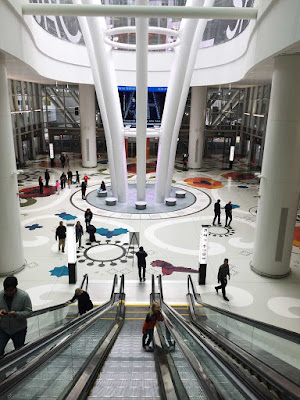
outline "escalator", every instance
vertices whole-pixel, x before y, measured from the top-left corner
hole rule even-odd
[[[236,365],[242,365],[252,377],[265,386],[278,398],[283,399],[287,398],[292,399],[300,399],[300,335],[296,333],[262,322],[255,320],[203,303],[200,295],[195,289],[191,276],[189,274],[188,279],[188,291],[187,298],[189,305],[189,310],[192,323],[201,333],[206,335],[220,348],[225,348],[228,355]]]
[[[230,346],[218,346],[209,335],[200,330],[199,326],[186,320],[164,302],[161,279],[159,276],[159,291],[155,290],[154,276],[152,279],[152,291],[149,302],[160,300],[164,322],[158,323],[154,331],[153,351],[145,351],[142,347],[142,325],[149,308],[148,304],[125,305],[124,276],[121,276],[120,289],[116,292],[116,277],[115,275],[110,301],[56,330],[39,344],[33,343],[12,353],[5,364],[0,365],[0,375],[2,379],[0,386],[0,400],[65,399],[69,400],[92,399],[124,399],[139,398],[176,400],[201,399],[209,400],[232,399],[258,399],[265,400],[278,398],[287,399],[296,399],[289,391],[283,392],[281,382],[277,382],[280,390],[275,391],[272,385],[268,387],[253,376],[245,366],[239,365],[230,355]]]
[[[129,305],[125,308],[124,277],[122,275],[118,294],[113,288],[111,301],[79,318],[77,326],[70,330],[68,323],[62,332],[37,347],[32,344],[27,350],[26,358],[22,352],[27,348],[15,351],[5,369],[1,370],[0,374],[7,374],[0,384],[0,400],[51,399],[115,399],[145,398],[156,399],[223,399],[203,372],[194,373],[189,358],[175,344],[172,334],[178,339],[178,332],[173,326],[172,331],[159,326],[155,330],[153,351],[145,351],[142,347],[142,326],[145,316],[149,309],[148,305]],[[150,303],[156,297],[152,293]]]

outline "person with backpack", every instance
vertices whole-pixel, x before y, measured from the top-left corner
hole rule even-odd
[[[158,302],[154,301],[151,306],[149,313],[148,313],[144,322],[142,331],[143,335],[142,340],[142,347],[149,351],[150,350],[149,346],[153,340],[154,327],[155,327],[157,321],[163,321],[164,319],[162,315],[160,310],[160,306]]]

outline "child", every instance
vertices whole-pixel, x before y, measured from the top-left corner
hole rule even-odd
[[[71,180],[69,178],[68,183],[68,187],[70,190],[71,186]]]
[[[153,336],[154,328],[156,324],[157,321],[163,321],[163,317],[161,314],[160,310],[160,306],[158,302],[153,302],[153,303],[148,314],[147,315],[143,325],[143,331],[142,329],[143,334],[142,343],[143,347],[147,350],[149,350],[149,346],[153,340]],[[146,341],[147,338],[147,343]]]
[[[57,179],[56,181],[56,194],[59,195],[60,185],[60,183]]]

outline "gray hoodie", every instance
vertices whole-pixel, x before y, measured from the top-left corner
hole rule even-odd
[[[0,328],[10,335],[14,334],[14,333],[24,329],[27,327],[27,321],[26,319],[32,315],[32,306],[30,298],[28,294],[24,291],[18,288],[13,297],[11,308],[11,310],[8,309],[8,306],[4,296],[4,290],[0,291],[0,310],[4,309],[8,312],[13,311],[17,312],[15,317],[9,317],[6,315],[0,317]]]

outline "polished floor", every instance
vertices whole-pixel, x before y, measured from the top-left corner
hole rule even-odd
[[[126,302],[144,303],[149,301],[151,275],[163,274],[164,297],[170,303],[186,303],[187,275],[191,274],[197,284],[199,241],[201,224],[211,224],[213,219],[213,203],[220,198],[222,208],[230,199],[234,207],[233,212],[232,230],[224,227],[224,209],[221,216],[222,226],[210,226],[209,231],[209,243],[206,285],[196,286],[205,302],[300,333],[300,242],[295,240],[291,260],[291,274],[286,278],[277,280],[261,277],[252,272],[249,266],[253,252],[258,187],[259,182],[253,173],[248,172],[242,160],[235,163],[233,170],[229,171],[221,159],[215,156],[206,159],[202,170],[183,171],[180,161],[176,164],[173,177],[173,186],[189,192],[195,199],[180,210],[171,208],[152,213],[150,207],[142,214],[131,213],[132,203],[126,207],[107,210],[95,201],[92,206],[82,199],[80,188],[73,184],[56,194],[54,189],[47,192],[47,196],[37,197],[35,191],[39,175],[43,176],[48,163],[44,156],[30,163],[19,176],[20,198],[26,266],[17,276],[20,288],[27,290],[33,301],[34,309],[50,306],[70,299],[76,287],[80,285],[83,274],[89,273],[89,292],[93,302],[102,302],[108,299],[114,274],[125,275]],[[69,285],[67,273],[68,247],[65,253],[59,252],[55,236],[55,230],[61,220],[66,224],[80,221],[84,226],[84,211],[89,207],[94,211],[93,223],[97,230],[96,237],[97,242],[91,244],[87,232],[83,238],[83,248],[77,251],[77,285]],[[103,179],[109,187],[109,172],[104,160],[95,169],[82,169],[78,155],[70,155],[70,169],[75,173],[78,169],[81,179],[86,172],[89,177],[87,196],[98,188]],[[137,232],[142,246],[148,252],[146,282],[139,283],[136,259],[137,244],[130,242],[130,232]],[[215,292],[217,272],[225,257],[229,258],[231,278],[227,287],[228,302]],[[54,186],[63,169],[58,164],[49,170],[51,175],[50,185]],[[155,181],[155,171],[147,174],[149,185]],[[134,183],[137,175],[129,171],[128,181]],[[299,217],[295,232],[299,231],[300,221]]]

